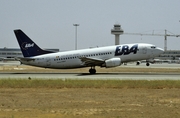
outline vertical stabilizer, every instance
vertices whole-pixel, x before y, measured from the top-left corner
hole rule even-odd
[[[22,31],[18,29],[19,30],[14,30],[15,35],[17,39],[22,52],[24,57],[31,57],[45,54],[52,53],[54,52],[44,50],[42,49],[34,42]]]

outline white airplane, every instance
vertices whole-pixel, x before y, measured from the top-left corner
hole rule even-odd
[[[140,43],[130,44],[118,45],[103,47],[94,48],[69,51],[61,52],[53,52],[41,49],[38,45],[34,42],[22,31],[18,29],[13,31],[15,34],[24,57],[18,57],[19,61],[23,64],[34,66],[47,68],[62,69],[82,68],[83,67],[91,67],[89,70],[90,74],[94,74],[96,73],[95,66],[105,67],[107,68],[120,66],[123,63],[131,62],[132,61],[147,60],[151,58],[153,58],[163,53],[163,49],[159,48],[154,45],[150,44]]]

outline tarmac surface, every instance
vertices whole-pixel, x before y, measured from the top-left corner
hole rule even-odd
[[[149,73],[139,72],[135,72],[137,73],[131,72],[107,72],[109,73],[100,72],[96,71],[98,72],[96,74],[92,75],[87,72],[88,73],[83,73],[79,72],[79,73],[74,72],[68,73],[64,72],[58,73],[48,72],[42,73],[44,72],[35,72],[21,73],[20,71],[18,72],[19,73],[11,71],[13,72],[0,72],[0,79],[4,78],[9,79],[14,79],[12,78],[19,79],[29,79],[27,78],[36,79],[105,79],[105,80],[109,79],[113,79],[126,80],[126,79],[131,80],[180,80],[180,73],[155,73],[147,72]],[[131,64],[128,63],[127,65],[123,65],[118,68],[124,67],[123,68],[129,67],[132,68],[156,68],[163,69],[161,68],[174,69],[180,69],[180,64],[151,64],[149,67],[145,66],[145,62],[140,65],[135,65],[135,63]],[[20,69],[24,69],[22,68],[17,68]]]
[[[180,80],[180,74],[164,73],[156,73],[158,74],[150,73],[98,73],[94,75],[93,75],[86,73],[82,74],[70,73],[0,73],[0,79],[4,78],[9,79],[27,79],[31,78],[32,79],[92,79],[101,80],[99,79],[106,80],[111,80],[109,79],[115,80],[113,79],[122,80]]]

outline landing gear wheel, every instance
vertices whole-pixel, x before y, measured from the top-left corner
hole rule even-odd
[[[96,72],[96,70],[91,68],[90,70],[89,68],[89,73],[91,74],[95,74]]]
[[[147,63],[146,62],[146,66],[149,66],[151,64]]]
[[[139,60],[136,64],[136,65],[140,65],[140,64]]]

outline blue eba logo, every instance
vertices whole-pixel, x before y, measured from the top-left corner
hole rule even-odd
[[[34,43],[30,43],[25,42],[23,43],[22,43],[21,47],[23,48],[21,49],[27,50],[29,48],[34,47]]]

